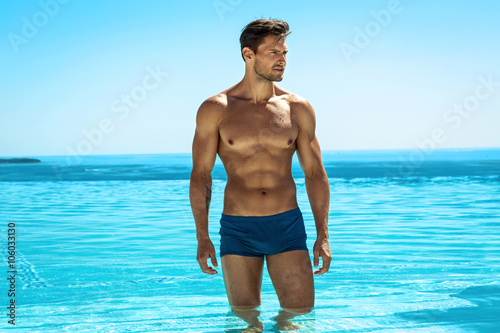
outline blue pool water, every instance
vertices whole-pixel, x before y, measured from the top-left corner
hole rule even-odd
[[[0,288],[2,311],[0,331],[10,330],[6,308],[8,304],[7,223],[16,224],[16,332],[240,332],[248,325],[229,311],[221,269],[216,276],[203,275],[196,261],[195,227],[189,204],[188,191],[191,160],[188,154],[165,155],[128,155],[86,156],[79,159],[62,156],[40,156],[40,164],[0,164],[0,235],[3,266]],[[330,272],[315,277],[316,301],[312,312],[292,320],[301,327],[297,332],[500,332],[500,149],[463,149],[459,150],[437,150],[430,156],[404,151],[324,152],[323,156],[331,186],[330,241],[333,258]],[[224,170],[219,160],[213,172],[213,195],[210,213],[210,236],[218,252],[219,241],[218,228],[225,182]],[[264,269],[260,320],[268,332],[278,332],[273,319],[280,309],[270,278]],[[315,228],[300,168],[295,160],[293,172],[297,185],[299,205],[304,214],[310,250],[314,242]]]

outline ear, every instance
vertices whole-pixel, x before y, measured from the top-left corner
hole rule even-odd
[[[245,60],[245,61],[252,60],[254,56],[254,52],[248,47],[244,47],[242,50],[242,54]]]

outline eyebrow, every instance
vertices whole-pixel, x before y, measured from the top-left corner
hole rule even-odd
[[[275,49],[271,49],[271,51],[275,51],[280,52],[282,51]],[[284,52],[288,52],[288,49],[285,49]]]

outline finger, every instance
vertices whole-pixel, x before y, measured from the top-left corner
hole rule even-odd
[[[316,251],[314,253],[314,257],[313,264],[314,262],[314,267],[317,267],[319,264],[319,253],[320,252]]]
[[[205,272],[209,268],[206,262],[206,257],[205,259],[201,258],[199,258],[198,261],[200,267],[203,272]]]
[[[321,268],[314,272],[314,274],[318,275],[322,275],[322,274],[326,273],[326,270],[325,272],[323,267],[321,267]]]
[[[321,275],[327,272],[328,270],[328,268],[323,265],[323,266],[319,268],[319,269],[314,272],[314,274],[319,275]]]
[[[328,272],[329,268],[329,265],[328,267],[324,261],[323,264],[321,268],[319,270],[319,274],[323,274],[327,272]]]
[[[205,271],[204,272],[204,273],[212,275],[217,274],[219,273],[211,267],[207,267],[209,268]]]
[[[319,269],[314,272],[314,274],[320,275],[325,273],[328,272],[330,266],[331,258],[328,258],[327,256],[326,261],[324,256],[322,256],[322,260],[323,264]]]
[[[212,253],[211,256],[211,262],[214,267],[218,267],[217,259],[216,258],[215,253]]]
[[[205,259],[205,262],[200,263],[200,266],[203,272],[207,274],[217,274],[217,271],[208,265]]]
[[[327,272],[329,270],[332,258],[331,256],[327,256],[325,259],[325,257],[321,258],[323,259],[323,267],[327,270],[324,272]]]

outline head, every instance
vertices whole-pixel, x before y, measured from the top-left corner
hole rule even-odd
[[[287,23],[281,20],[269,19],[259,19],[250,23],[244,28],[240,37],[241,50],[243,59],[247,64],[247,69],[250,66],[259,78],[272,81],[282,81],[284,71],[286,64],[286,57],[287,49],[285,39],[291,32]]]

